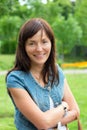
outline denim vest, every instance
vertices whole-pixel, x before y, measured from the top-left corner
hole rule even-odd
[[[12,71],[7,77],[7,88],[21,88],[26,90],[30,95],[34,101],[43,112],[44,112],[50,109],[50,105],[49,96],[52,98],[54,105],[54,107],[58,106],[58,104],[60,104],[62,100],[64,93],[64,75],[61,68],[58,65],[59,80],[59,84],[53,84],[52,88],[49,81],[48,83],[44,88],[40,86],[40,85],[34,78],[30,72],[28,73],[21,71]],[[12,100],[15,107],[15,124],[17,128],[17,130],[37,130],[37,128],[28,120],[27,119],[19,110],[16,106],[13,100]]]

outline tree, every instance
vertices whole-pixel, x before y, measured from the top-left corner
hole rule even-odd
[[[57,18],[53,24],[54,31],[56,36],[57,42],[58,42],[57,45],[59,49],[58,48],[58,52],[60,52],[60,54],[65,54],[63,55],[69,54],[74,46],[79,44],[79,40],[80,40],[82,35],[82,31],[78,23],[72,16],[73,15],[69,15],[68,19],[66,20],[65,21],[64,17],[61,17]]]
[[[77,44],[81,43],[80,40],[82,33],[81,29],[83,26],[84,20],[82,23],[79,19],[82,17],[81,13],[77,13],[76,18],[76,20],[73,13],[72,17],[70,14],[72,14],[72,5],[70,2],[70,0],[51,0],[47,0],[47,3],[42,3],[42,0],[27,0],[27,1],[22,7],[18,1],[19,0],[8,0],[6,4],[6,1],[4,0],[0,4],[3,6],[1,7],[0,7],[3,11],[0,12],[1,17],[0,26],[0,35],[1,33],[0,40],[0,44],[4,46],[4,45],[8,46],[9,48],[9,53],[12,53],[9,45],[17,47],[16,46],[16,40],[18,29],[23,22],[30,18],[37,17],[41,17],[48,21],[53,28],[55,33],[56,38],[58,41],[58,46],[60,46],[60,48],[59,52],[62,53],[66,54],[70,53],[71,49]],[[80,8],[78,7],[75,11],[79,12]],[[2,53],[3,52],[7,53],[6,52],[4,49],[6,47],[3,47]],[[81,3],[81,5],[77,3],[78,5],[79,6],[83,5]],[[6,36],[8,40],[6,41],[5,35]],[[84,31],[84,35],[86,32],[87,31]],[[79,23],[78,25],[78,21],[80,21]],[[14,30],[11,29],[14,28]],[[80,0],[76,0],[78,1]],[[84,28],[83,30],[85,30]],[[7,29],[7,33],[6,31]],[[12,35],[11,33],[12,31]],[[76,15],[76,12],[75,13]],[[86,25],[85,26],[86,28]]]
[[[87,46],[87,0],[80,0],[80,3],[78,0],[77,3],[78,1],[76,10],[75,15],[75,16],[78,21],[79,25],[81,26],[83,34],[82,32],[82,35],[81,44],[85,46]],[[78,5],[79,5],[79,6],[78,7]]]
[[[0,48],[1,52],[2,53],[6,53],[4,54],[10,53],[14,53],[16,48],[17,38],[18,31],[20,26],[21,26],[21,19],[19,17],[15,16],[8,16],[10,15],[2,17],[2,19],[0,21],[0,38],[1,50]]]

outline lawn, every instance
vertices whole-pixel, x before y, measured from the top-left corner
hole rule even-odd
[[[76,75],[71,74],[67,74],[66,76],[69,84],[74,95],[77,101],[80,108],[81,114],[80,119],[83,126],[83,130],[87,130],[87,80],[86,82],[87,78],[87,74],[74,74]],[[14,108],[12,103],[7,93],[6,89],[5,80],[4,82],[5,76],[5,75],[1,76],[0,77],[0,130],[16,130],[14,124],[14,118],[13,120],[14,112]],[[76,129],[77,125],[77,123],[75,120],[74,122],[69,124],[70,130],[76,130],[77,128]]]
[[[5,75],[3,76],[0,75],[0,130],[16,130],[13,122],[13,118],[14,108],[12,103],[8,95],[6,90],[5,79]]]
[[[87,78],[87,74],[67,74],[66,76],[69,84],[74,95],[77,101],[80,108],[80,118],[83,128],[83,130],[87,130],[87,80],[86,82]],[[74,122],[70,124],[71,128],[72,128]],[[76,128],[72,129],[69,130],[76,130]],[[75,125],[76,127],[76,124]]]
[[[13,66],[14,60],[15,59],[14,55],[0,55],[0,70],[7,70],[11,68]]]

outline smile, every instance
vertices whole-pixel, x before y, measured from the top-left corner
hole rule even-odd
[[[36,54],[38,55],[33,55],[38,58],[44,58],[42,57],[46,54]]]

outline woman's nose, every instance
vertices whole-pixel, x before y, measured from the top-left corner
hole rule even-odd
[[[38,44],[36,48],[37,51],[42,51],[42,45],[40,44]]]

